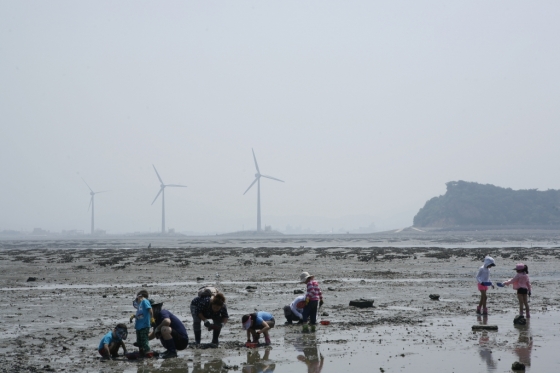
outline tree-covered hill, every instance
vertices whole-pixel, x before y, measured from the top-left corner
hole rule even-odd
[[[536,189],[524,190],[513,190],[509,188],[503,188],[488,184],[460,181],[446,182],[447,190],[444,195],[430,199],[414,218],[414,226],[423,227],[479,226],[496,226],[500,225],[515,226],[527,226],[560,225],[560,190],[537,191]]]

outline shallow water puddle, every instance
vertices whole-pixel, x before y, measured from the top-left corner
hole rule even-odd
[[[110,371],[135,372],[174,372],[217,373],[235,370],[248,373],[265,372],[344,372],[348,371],[365,372],[511,372],[512,362],[519,361],[527,365],[527,372],[560,372],[560,361],[557,350],[560,340],[560,311],[534,315],[528,325],[513,327],[513,314],[498,315],[485,318],[478,317],[447,318],[439,320],[428,319],[423,323],[412,326],[383,326],[371,328],[357,328],[342,330],[335,325],[319,328],[316,333],[303,334],[297,326],[273,329],[273,346],[269,349],[265,348],[233,350],[189,350],[181,352],[178,359],[123,363],[109,362],[107,367],[112,366]],[[499,330],[495,332],[484,331],[472,332],[471,325],[485,323],[498,326]]]

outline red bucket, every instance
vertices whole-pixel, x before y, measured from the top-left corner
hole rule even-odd
[[[321,322],[320,320],[321,325],[330,325],[330,321],[326,320],[322,320]]]
[[[246,342],[245,346],[249,348],[254,348],[258,347],[258,343],[248,342]]]

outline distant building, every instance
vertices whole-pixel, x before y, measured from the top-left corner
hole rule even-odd
[[[62,235],[75,236],[80,235],[84,235],[84,231],[82,230],[77,230],[73,229],[75,230],[62,230],[61,233]]]
[[[31,234],[34,235],[45,235],[49,234],[49,231],[44,230],[40,228],[34,228]]]

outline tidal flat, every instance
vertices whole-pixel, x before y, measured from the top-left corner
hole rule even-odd
[[[0,308],[0,372],[224,372],[228,371],[259,372],[510,372],[514,361],[525,363],[527,372],[560,372],[557,348],[560,344],[560,251],[555,238],[516,240],[447,239],[432,236],[431,240],[348,237],[321,239],[288,237],[274,239],[242,238],[205,238],[65,240],[0,240],[0,285],[4,306]],[[143,288],[183,321],[192,338],[192,320],[188,306],[202,285],[218,286],[226,296],[230,320],[222,331],[219,348],[187,348],[174,360],[149,359],[137,361],[100,359],[96,349],[102,336],[119,322],[129,324],[128,350],[134,350],[135,333],[128,317],[134,312],[132,302],[137,291]],[[515,264],[520,261],[528,265],[533,288],[530,306],[532,316],[526,326],[513,326],[513,320],[519,304],[512,288],[489,289],[489,314],[486,318],[475,314],[478,297],[475,275],[486,254],[494,257],[498,266],[490,271],[492,280],[501,281],[513,277]],[[285,326],[282,308],[296,297],[293,291],[305,289],[297,278],[302,271],[309,271],[319,281],[325,300],[318,319],[330,321],[330,325],[320,325],[314,333],[304,333],[299,325]],[[242,314],[263,310],[274,314],[278,324],[271,332],[272,345],[247,349],[240,321]],[[360,298],[373,300],[374,308],[349,307],[349,301]],[[471,326],[480,324],[497,325],[498,331],[472,331]],[[152,349],[163,351],[159,341],[151,341]],[[211,341],[210,332],[203,331],[203,343]],[[430,299],[430,294],[439,294],[439,300]]]

